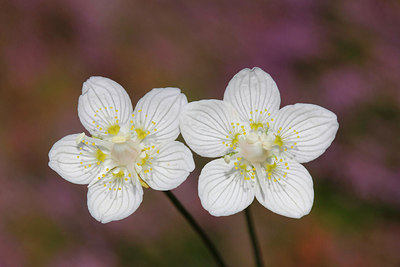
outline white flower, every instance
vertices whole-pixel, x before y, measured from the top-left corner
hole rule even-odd
[[[204,100],[190,103],[185,106],[180,121],[182,135],[191,149],[203,157],[224,157],[210,162],[203,168],[199,178],[198,191],[203,207],[215,216],[226,216],[239,212],[249,206],[255,197],[264,206],[275,213],[294,218],[299,218],[309,213],[312,207],[314,195],[312,178],[308,172],[301,164],[317,158],[330,146],[338,129],[338,122],[335,114],[317,105],[307,104],[288,105],[279,110],[280,96],[277,86],[271,77],[260,68],[242,70],[229,82],[224,95],[224,100]]]
[[[174,141],[179,134],[179,116],[181,109],[188,101],[178,88],[161,88],[152,90],[140,99],[134,111],[129,97],[125,90],[117,83],[109,79],[101,77],[92,77],[83,84],[82,93],[79,99],[78,109],[79,119],[93,137],[86,136],[85,133],[69,135],[56,142],[49,153],[49,166],[66,180],[76,184],[89,184],[87,199],[89,211],[94,218],[103,223],[125,218],[134,212],[142,201],[143,192],[142,187],[160,190],[170,190],[180,185],[194,168],[193,158],[189,149],[180,142]]]

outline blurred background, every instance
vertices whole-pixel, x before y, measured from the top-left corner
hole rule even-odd
[[[283,105],[301,102],[317,104],[336,112],[340,126],[335,142],[320,158],[306,165],[313,177],[315,185],[315,202],[311,214],[298,221],[273,214],[255,201],[251,207],[264,260],[270,266],[400,266],[400,234],[400,2],[395,0],[343,0],[327,1],[309,0],[255,1],[223,0],[183,1],[164,1],[0,0],[0,19],[0,266],[214,266],[214,261],[199,239],[163,193],[146,189],[143,203],[133,215],[124,220],[103,225],[91,218],[86,205],[86,186],[78,186],[65,181],[48,167],[48,152],[53,144],[65,135],[84,131],[77,114],[77,106],[82,84],[91,75],[101,75],[114,79],[126,88],[134,103],[153,87],[175,86],[181,88],[190,101],[211,98],[222,99],[226,85],[233,75],[243,68],[257,66],[270,73],[279,87]],[[212,217],[201,207],[197,192],[198,171],[210,160],[196,157],[196,170],[183,185],[173,191],[206,230],[231,266],[252,266],[254,262],[243,213],[223,218]]]

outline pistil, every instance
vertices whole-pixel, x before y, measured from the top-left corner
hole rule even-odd
[[[239,153],[248,161],[253,164],[262,163],[266,161],[269,155],[269,151],[264,148],[269,146],[264,144],[266,139],[263,135],[265,134],[260,135],[254,132],[252,132],[244,139],[239,143],[240,152]]]
[[[137,159],[141,152],[140,145],[136,142],[131,140],[127,140],[129,141],[121,142],[115,142],[111,150],[111,155],[113,160],[120,165],[122,165],[127,166],[135,163]],[[121,140],[117,141],[122,141],[122,137]]]

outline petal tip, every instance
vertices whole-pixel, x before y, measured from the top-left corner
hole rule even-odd
[[[82,95],[87,93],[90,89],[96,89],[96,87],[101,87],[111,91],[116,90],[124,91],[125,93],[125,90],[120,84],[113,80],[112,79],[100,76],[91,76],[83,83],[82,88]]]
[[[92,87],[92,85],[93,85],[103,80],[108,79],[100,76],[91,76],[83,83],[82,88],[82,94],[84,94],[88,92]]]
[[[154,91],[162,92],[171,91],[169,92],[177,94],[181,93],[181,89],[176,87],[164,87],[162,88],[153,88],[151,91],[155,90]]]
[[[235,76],[242,76],[246,75],[259,74],[266,75],[266,76],[271,78],[272,79],[271,75],[259,67],[253,66],[255,67],[249,68],[245,68],[238,72]]]

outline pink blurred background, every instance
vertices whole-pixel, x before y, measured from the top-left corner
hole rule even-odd
[[[298,221],[276,215],[254,202],[251,207],[265,262],[270,266],[400,266],[400,232],[400,2],[393,0],[320,1],[316,0],[248,1],[130,1],[126,0],[100,1],[2,0],[0,7],[0,149],[0,266],[212,266],[214,262],[200,240],[164,195],[159,191],[146,190],[143,203],[133,215],[124,220],[102,225],[89,216],[86,204],[86,187],[72,184],[64,180],[49,168],[47,154],[53,144],[65,135],[84,131],[77,115],[77,103],[82,83],[92,75],[101,75],[116,80],[127,90],[134,104],[151,88],[173,86],[181,88],[190,101],[211,98],[221,99],[229,79],[242,68],[257,66],[270,73],[280,88],[283,105],[300,102],[317,104],[336,112],[341,127],[335,141],[323,156],[306,165],[313,177],[315,186],[315,202],[311,214]],[[252,252],[243,214],[220,218],[213,217],[202,209],[197,193],[197,179],[202,166],[209,161],[196,156],[196,170],[183,185],[173,191],[212,237],[230,266],[253,266]]]

